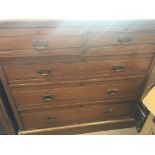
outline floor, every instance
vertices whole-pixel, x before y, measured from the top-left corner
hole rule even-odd
[[[118,129],[105,131],[94,132],[90,133],[86,133],[85,135],[136,135],[140,134],[137,132],[135,127],[131,128]]]

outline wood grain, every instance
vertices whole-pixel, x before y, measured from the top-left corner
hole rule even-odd
[[[155,21],[151,20],[147,21],[143,20],[115,21],[53,21],[47,20],[45,21],[9,21],[0,23],[0,77],[17,120],[21,134],[38,134],[49,133],[53,134],[72,133],[80,133],[93,130],[106,129],[125,126],[133,124],[133,115],[136,104],[140,100],[140,95],[151,71],[155,49]],[[52,121],[54,114],[56,117],[55,122]],[[103,112],[107,110],[109,114]]]
[[[103,101],[104,103],[104,100],[116,99],[120,97],[124,97],[129,98],[129,97],[136,98],[139,94],[143,79],[134,79],[134,81],[117,83],[119,82],[111,82],[108,84],[104,84],[98,83],[98,85],[94,84],[90,84],[81,86],[73,86],[54,88],[49,87],[51,86],[46,86],[46,88],[42,87],[42,85],[39,89],[35,86],[34,85],[33,90],[28,90],[31,88],[26,89],[18,88],[11,89],[17,106],[22,106],[22,105],[26,106],[39,105],[53,105],[62,104],[66,102],[73,104],[77,102],[88,101],[99,99]],[[43,98],[47,96],[54,96],[49,100],[47,101]],[[113,91],[117,90],[113,93],[115,94],[112,94]]]
[[[56,79],[59,78],[60,80],[67,79],[78,79],[83,76],[90,75],[102,74],[102,77],[107,76],[107,74],[109,74],[115,76],[128,76],[137,75],[139,71],[139,73],[146,73],[150,64],[151,60],[146,58],[136,59],[129,59],[129,58],[125,60],[114,60],[94,61],[73,62],[71,63],[60,63],[42,64],[38,64],[30,65],[32,64],[22,65],[14,65],[16,66],[10,65],[5,65],[3,66],[5,74],[6,74],[8,81],[19,80],[30,80],[29,82],[34,79],[47,79],[45,78],[58,80]],[[121,70],[117,70],[117,69],[113,68],[119,66],[123,68]],[[39,72],[46,72],[43,75]]]
[[[67,108],[54,110],[50,109],[46,110],[42,109],[41,111],[32,111],[20,112],[21,117],[24,124],[25,129],[28,128],[38,128],[49,127],[60,126],[68,124],[77,124],[83,122],[83,123],[86,122],[98,121],[124,117],[129,116],[131,113],[132,112],[134,103],[124,103],[120,104],[101,105],[89,106],[81,106],[77,107],[77,106],[70,108],[69,107]]]

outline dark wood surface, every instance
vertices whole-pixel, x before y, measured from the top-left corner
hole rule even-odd
[[[22,128],[21,120],[17,111],[17,109],[15,105],[14,99],[12,95],[12,93],[8,85],[8,83],[2,68],[2,65],[0,65],[0,78],[5,92],[8,99],[10,105],[14,114],[16,120],[18,124],[19,128]]]
[[[16,121],[10,106],[8,102],[8,100],[4,91],[2,87],[1,80],[0,83],[0,135],[12,135],[17,134],[17,127],[18,129]]]
[[[13,128],[12,124],[9,117],[8,118],[8,113],[6,111],[6,109],[5,109],[2,101],[0,97],[0,135],[10,135],[15,134],[15,132]]]
[[[134,21],[73,21],[20,21],[0,22],[0,60],[1,66],[0,70],[2,82],[15,115],[20,129],[20,133],[24,132],[29,133],[27,130],[35,128],[34,132],[30,130],[30,133],[39,133],[47,130],[42,128],[51,128],[50,131],[55,127],[67,127],[62,132],[70,133],[68,130],[80,132],[80,128],[84,131],[92,129],[112,127],[113,121],[107,125],[101,125],[93,124],[88,127],[82,126],[75,126],[71,129],[73,125],[83,123],[87,124],[99,121],[104,121],[122,119],[125,117],[133,118],[134,109],[139,99],[143,87],[147,81],[149,71],[150,72],[155,49],[155,21],[134,20]],[[114,128],[132,123],[129,121],[114,121]],[[58,128],[54,133],[61,133]],[[108,109],[110,114],[104,113]],[[52,118],[53,114],[57,119]],[[47,121],[46,117],[51,117]],[[70,129],[66,126],[70,124]],[[39,132],[35,131],[39,128]],[[134,102],[128,102],[132,100]]]

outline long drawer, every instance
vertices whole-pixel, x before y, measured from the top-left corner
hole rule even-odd
[[[151,43],[155,42],[155,33],[139,33],[131,34],[133,33],[119,34],[110,34],[102,33],[100,34],[88,34],[87,37],[87,46],[96,46],[113,45],[121,45],[132,44],[136,44],[143,43],[141,44]]]
[[[8,37],[0,38],[0,50],[22,50],[27,49],[42,50],[55,49],[72,48],[80,48],[82,45],[82,40],[83,42],[82,36],[61,36],[63,37],[56,36],[52,37],[48,36],[41,35],[43,36],[34,36],[12,37]]]
[[[111,78],[111,76],[115,77],[122,76],[127,76],[138,75],[136,74],[141,73],[145,74],[150,64],[151,59],[147,58],[140,58],[138,59],[129,59],[127,60],[123,59],[119,60],[119,59],[114,60],[94,61],[77,62],[67,63],[60,63],[44,64],[24,65],[13,65],[3,66],[8,81],[19,80],[23,80],[42,79],[46,79],[44,78],[51,79],[55,80],[59,78],[60,78],[60,80],[66,79],[67,80],[76,78],[77,79],[83,76],[83,78],[87,75],[95,75],[99,74],[101,78],[102,77],[108,77],[108,74]]]
[[[42,86],[38,87],[36,86],[24,88],[22,87],[17,88],[13,88],[12,91],[15,101],[16,105],[20,107],[36,105],[37,106],[49,106],[63,104],[74,104],[78,102],[88,101],[97,100],[109,100],[116,99],[122,97],[131,98],[129,97],[136,98],[137,98],[139,94],[141,89],[141,85],[143,81],[143,79],[135,79],[131,80],[128,80],[123,82],[119,81],[107,83],[106,82],[102,83],[95,84],[95,83],[83,85],[83,86],[78,85],[73,86],[52,88],[53,87],[49,85],[47,86]]]
[[[66,125],[80,123],[98,121],[102,120],[115,119],[125,117],[129,117],[132,113],[132,111],[134,107],[134,102],[127,102],[127,104],[124,100],[124,102],[119,102],[118,104],[114,104],[104,105],[103,104],[99,105],[86,105],[88,106],[82,105],[69,108],[47,109],[38,110],[22,111],[20,112],[20,116],[22,120],[23,125],[25,129],[33,128],[37,128],[52,127]]]

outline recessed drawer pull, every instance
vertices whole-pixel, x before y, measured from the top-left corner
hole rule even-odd
[[[126,68],[124,66],[120,65],[113,65],[112,68],[114,71],[119,72],[124,70]]]
[[[132,39],[128,37],[119,37],[118,40],[119,43],[122,44],[127,44],[131,43]]]
[[[45,76],[49,75],[52,71],[49,69],[41,69],[37,71],[37,73],[43,76]]]
[[[42,96],[42,99],[45,101],[50,101],[54,100],[55,96],[56,95],[49,95],[45,96]]]
[[[48,116],[47,119],[50,123],[51,122],[55,120],[57,118],[54,116]]]
[[[46,49],[48,45],[48,41],[42,40],[38,41],[40,40],[37,40],[32,42],[32,47],[37,50],[41,50]]]
[[[109,109],[105,109],[104,112],[105,113],[109,114],[107,113],[113,113],[113,109],[111,108],[107,108]]]
[[[111,96],[117,95],[118,91],[118,89],[109,89],[108,88],[107,93]]]

